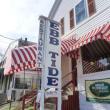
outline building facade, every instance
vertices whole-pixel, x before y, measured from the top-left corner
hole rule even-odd
[[[104,100],[107,98],[103,97],[101,101],[100,96],[93,97],[93,99],[97,99],[92,101],[92,95],[88,94],[87,85],[87,81],[94,82],[99,82],[99,86],[97,83],[95,87],[99,89],[96,90],[104,90],[102,86],[102,82],[106,81],[105,80],[110,78],[109,58],[109,48],[108,50],[108,51],[104,51],[107,50],[102,46],[107,47],[104,43],[101,43],[104,41],[99,41],[97,40],[98,43],[94,43],[95,39],[92,43],[92,46],[90,46],[90,43],[86,43],[82,46],[78,47],[79,51],[79,57],[76,59],[69,57],[65,54],[62,58],[62,76],[65,76],[65,74],[71,72],[74,67],[73,66],[75,61],[76,61],[77,73],[77,87],[75,88],[79,93],[79,109],[82,110],[99,110],[97,109],[104,110],[109,110],[110,106],[107,101],[109,98],[104,102]],[[61,23],[61,37],[64,38],[68,38],[72,36],[77,40],[78,40],[83,36],[87,37],[95,33],[93,37],[99,34],[100,33],[94,31],[97,29],[101,30],[100,29],[101,26],[105,25],[110,23],[110,0],[61,0],[56,0],[50,12],[49,17],[50,18],[55,20]],[[98,63],[99,67],[104,67],[99,69],[97,65],[95,67],[94,65],[98,62]],[[88,102],[88,97],[90,98]],[[80,45],[80,41],[79,40],[79,45]],[[108,47],[109,47],[109,45],[107,42]],[[71,50],[74,51],[74,50],[75,49]],[[110,31],[110,26],[109,29]],[[92,66],[91,68],[91,64],[93,67]]]
[[[2,71],[3,68],[2,74],[1,72],[0,76],[0,95],[6,95],[7,97],[8,98],[4,101],[11,100],[16,100],[20,99],[20,97],[24,95],[24,91],[27,92],[37,89],[39,85],[38,84],[40,79],[40,75],[37,74],[36,68],[35,61],[32,60],[35,59],[36,59],[36,54],[37,50],[36,43],[27,41],[27,39],[24,40],[20,39],[19,42],[12,42],[9,46],[6,52],[4,57],[3,58],[0,66]],[[1,100],[4,97],[0,97]],[[24,68],[23,66],[24,63]],[[1,101],[0,103],[2,103]]]

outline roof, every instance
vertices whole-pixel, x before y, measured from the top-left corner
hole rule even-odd
[[[55,0],[55,1],[51,10],[48,16],[50,19],[53,19],[56,13],[56,12],[58,9],[62,0]]]

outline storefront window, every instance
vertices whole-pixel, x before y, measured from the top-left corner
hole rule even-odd
[[[110,43],[104,40],[99,39],[99,40],[94,41],[85,45],[82,47],[81,48],[82,59],[83,67],[83,72],[84,74],[98,72],[103,71],[110,70],[110,53],[109,49],[110,47]]]
[[[97,72],[102,71],[110,70],[110,58],[103,58],[105,59],[92,60],[88,61],[90,60],[85,60],[83,59],[82,63],[83,61],[83,72],[84,74],[93,73]]]
[[[24,81],[24,78],[17,78],[15,79],[15,87],[16,89],[31,89],[32,86],[31,81],[33,80],[31,78],[25,78],[25,81]],[[25,82],[25,83],[24,83]]]
[[[36,89],[38,85],[38,81],[37,81],[38,79],[36,77],[33,76],[33,77],[30,78],[25,78],[25,81],[24,81],[24,78],[20,78],[20,77],[18,77],[15,79],[15,89],[24,89],[25,88],[25,89]],[[26,82],[24,83],[24,82]]]

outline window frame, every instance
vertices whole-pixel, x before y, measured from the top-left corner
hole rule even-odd
[[[24,82],[24,78],[18,77],[16,77],[15,80],[14,88],[17,89],[24,89],[29,90],[27,89],[32,89],[32,78],[25,78],[25,85]],[[30,84],[31,85],[28,85],[28,81]],[[18,81],[17,82],[17,80],[18,80]],[[25,86],[26,86],[26,87],[25,88]]]
[[[85,20],[88,16],[88,12],[87,11],[88,9],[87,4],[87,0],[83,0],[84,2],[84,6],[83,10],[82,10],[77,14],[76,11],[77,10],[76,7],[83,1],[81,1],[77,4],[76,4],[74,9],[75,11],[75,21],[76,25],[77,25]],[[83,20],[77,22],[77,16],[80,12],[81,14],[81,11],[83,11],[84,9],[85,11],[85,18],[84,16]]]
[[[87,5],[88,17],[90,17],[96,13],[96,4],[95,0],[93,0],[94,8],[94,13],[91,13],[90,15],[89,9],[89,5],[88,0],[86,0],[87,4],[86,2]]]
[[[64,17],[60,19],[60,24],[61,24],[61,36],[63,36],[65,34],[65,20],[64,20]],[[63,21],[63,25],[62,25],[62,21]],[[63,27],[62,27],[63,26]]]
[[[96,4],[95,0],[94,0],[95,12],[95,13],[93,13],[90,17],[89,10],[88,0],[84,0],[84,2],[86,10],[86,15],[85,19],[84,19],[78,23],[76,21],[76,10],[75,9],[76,7],[80,2],[79,3],[75,5],[73,9],[74,9],[74,27],[75,27],[84,21],[88,18],[91,17],[97,12],[96,8]]]
[[[89,11],[89,7],[88,0],[83,0],[84,2],[85,15],[84,19],[77,22],[77,21],[76,17],[77,19],[76,15],[77,17],[76,12],[76,7],[79,3],[80,4],[81,1],[77,4],[73,6],[75,7],[71,9],[68,14],[69,18],[69,29],[72,30],[72,29],[77,28],[78,25],[84,23],[85,20],[90,19],[95,13],[96,15],[97,10],[96,9],[96,1],[94,0],[94,6],[95,12],[94,13],[90,15]],[[62,17],[59,22],[60,22],[61,25],[62,23],[61,22],[63,19],[63,27],[62,29],[62,24],[61,27],[61,31],[60,32],[62,37],[65,33],[65,19],[66,18]],[[73,10],[73,22],[74,26],[72,28],[70,25],[71,20],[70,19],[70,11]]]
[[[72,29],[75,27],[75,19],[74,8],[72,8],[69,12],[69,22],[70,20],[69,24],[71,25],[69,25],[71,30]],[[72,17],[71,15],[72,12]],[[71,24],[72,21],[72,26]]]

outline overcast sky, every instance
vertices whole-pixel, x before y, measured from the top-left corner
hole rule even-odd
[[[7,37],[13,38],[15,39],[23,37],[28,37],[28,40],[35,41],[37,41],[37,39],[39,28],[39,24],[38,19],[39,15],[49,16],[48,15],[50,10],[55,0],[0,0],[0,34],[3,35]],[[2,50],[2,52],[6,49],[8,45],[11,41],[0,37],[0,53]]]

